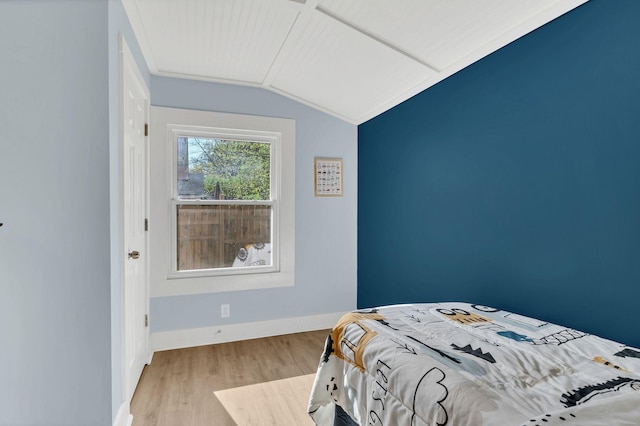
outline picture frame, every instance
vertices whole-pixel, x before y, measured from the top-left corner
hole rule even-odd
[[[343,194],[343,162],[342,158],[318,157],[314,157],[314,197],[341,197]]]

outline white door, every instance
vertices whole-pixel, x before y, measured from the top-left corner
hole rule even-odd
[[[124,41],[121,37],[122,65],[122,107],[123,175],[124,193],[123,203],[124,255],[123,308],[123,364],[124,374],[123,381],[125,401],[130,401],[148,357],[147,342],[148,338],[147,325],[148,300],[147,283],[147,266],[148,262],[146,237],[147,183],[147,156],[145,126],[148,121],[149,103],[148,91],[132,56]]]

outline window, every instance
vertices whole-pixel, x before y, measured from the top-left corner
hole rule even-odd
[[[294,274],[295,210],[295,121],[285,119],[166,108],[152,106],[151,161],[151,251],[153,261],[152,276],[163,263],[167,266],[165,278],[160,278],[154,294],[171,295],[288,286],[293,285]],[[153,145],[165,134],[165,153]],[[161,169],[166,170],[168,186],[162,184]],[[157,196],[166,193],[165,202]]]
[[[176,219],[176,234],[175,249],[176,271],[201,271],[209,274],[250,273],[278,270],[277,251],[273,240],[278,234],[277,221],[272,219],[278,216],[277,181],[278,170],[272,170],[280,145],[279,135],[268,132],[240,132],[230,133],[228,129],[211,128],[196,134],[185,129],[175,131],[176,160],[174,212]]]

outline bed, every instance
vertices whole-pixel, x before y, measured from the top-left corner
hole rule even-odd
[[[348,425],[448,425],[461,426],[582,425],[640,425],[640,349],[628,346],[562,326],[486,306],[467,303],[451,302],[387,306],[352,312],[342,317],[329,334],[315,378],[309,401],[308,413],[318,426]]]

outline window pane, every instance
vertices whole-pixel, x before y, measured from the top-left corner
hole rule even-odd
[[[177,270],[188,270],[252,266],[267,266],[272,264],[271,247],[271,205],[177,205]]]
[[[253,200],[271,200],[270,181],[270,144],[264,142],[242,141],[194,137],[178,137],[178,155],[177,165],[178,193],[179,199]]]

